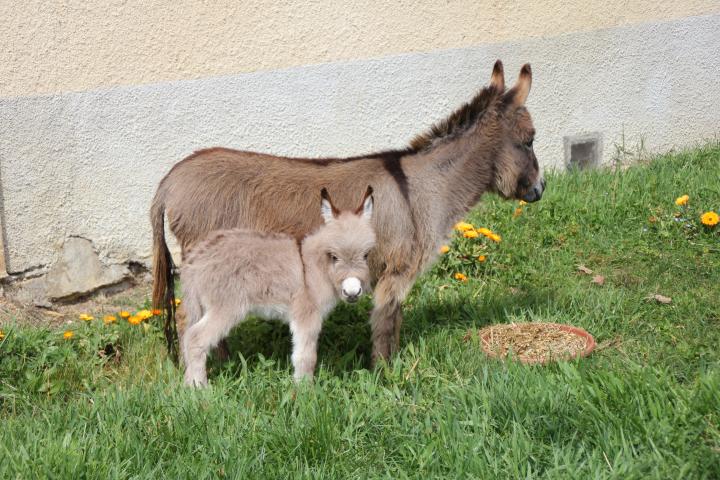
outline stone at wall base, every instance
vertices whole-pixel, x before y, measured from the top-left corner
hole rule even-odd
[[[129,264],[116,264],[106,265],[102,263],[90,240],[79,237],[69,237],[58,253],[57,259],[45,275],[26,279],[17,279],[7,284],[5,294],[15,300],[27,305],[34,305],[40,307],[51,307],[53,303],[71,302],[99,291],[121,290],[130,286],[134,281],[134,276]]]

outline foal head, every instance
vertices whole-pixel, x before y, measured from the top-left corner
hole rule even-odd
[[[495,171],[494,190],[504,198],[511,198],[534,202],[541,199],[545,186],[533,148],[535,130],[529,113],[525,105],[532,84],[532,73],[529,63],[522,66],[517,83],[510,89],[505,91],[503,64],[498,60],[495,64],[489,86],[502,93],[497,102],[499,137],[501,141],[495,160]]]
[[[358,300],[362,293],[369,291],[370,279],[370,273],[367,261],[370,250],[375,246],[376,238],[371,222],[373,207],[372,187],[368,187],[365,195],[359,207],[353,211],[338,211],[332,203],[326,189],[321,191],[321,214],[325,223],[317,232],[315,246],[321,250],[319,257],[322,268],[326,271],[337,294],[342,300],[352,303]]]

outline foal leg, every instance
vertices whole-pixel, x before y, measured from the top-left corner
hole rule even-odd
[[[403,318],[402,313],[402,303],[412,285],[415,276],[408,275],[407,271],[383,274],[378,281],[374,291],[374,306],[371,316],[371,323],[373,347],[372,356],[372,364],[375,365],[379,359],[389,360],[391,355],[398,349],[400,330]]]
[[[187,315],[185,311],[185,305],[181,304],[177,308],[175,312],[176,325],[178,336],[179,345],[181,350],[184,336],[187,329]],[[221,361],[225,361],[229,359],[229,348],[226,340],[223,338],[218,343],[216,349],[216,354]]]
[[[292,336],[293,348],[291,357],[294,369],[294,378],[297,382],[305,378],[312,380],[317,360],[317,348],[318,340],[322,325],[322,317],[316,313],[305,315],[294,315],[290,322],[290,328]]]
[[[185,384],[189,386],[205,386],[207,382],[206,362],[208,353],[218,342],[226,336],[234,324],[234,318],[226,316],[214,311],[208,311],[202,317],[199,322],[189,327],[184,333],[182,340],[182,353],[185,366]]]

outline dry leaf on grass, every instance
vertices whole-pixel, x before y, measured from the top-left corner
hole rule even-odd
[[[578,271],[589,275],[593,273],[593,271],[585,266],[581,264],[576,266]]]
[[[592,280],[592,283],[596,284],[600,286],[604,285],[605,278],[601,275],[595,275]]]
[[[654,300],[662,304],[670,304],[672,300],[671,297],[667,297],[659,294],[652,294],[645,298],[648,300]]]

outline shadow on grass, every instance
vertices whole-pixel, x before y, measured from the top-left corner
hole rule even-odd
[[[508,317],[518,316],[528,311],[541,310],[553,303],[554,293],[544,290],[530,292],[498,294],[491,292],[469,301],[467,295],[457,291],[452,297],[441,297],[437,295],[421,295],[422,300],[408,303],[403,310],[405,318],[401,336],[400,348],[440,329],[456,329],[481,328],[488,324],[505,322]],[[324,323],[319,343],[318,360],[326,371],[339,376],[347,372],[369,367],[372,347],[369,320],[372,304],[370,299],[366,298],[356,305],[340,304]],[[230,351],[230,359],[225,363],[212,354],[208,364],[210,376],[223,372],[229,375],[239,374],[242,364],[240,357],[244,358],[246,365],[251,368],[262,358],[271,359],[281,368],[290,369],[291,338],[288,326],[278,321],[251,319],[233,330],[227,340]]]

